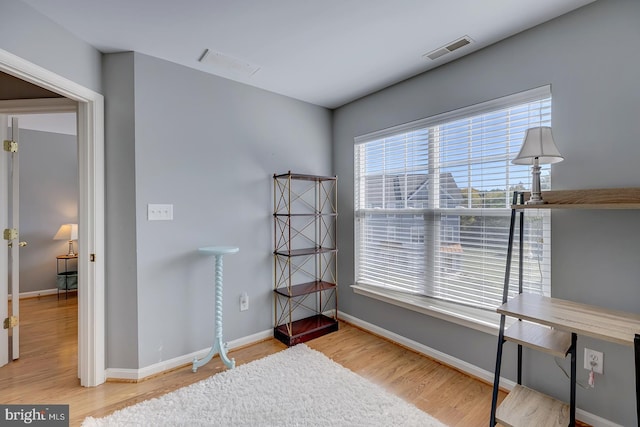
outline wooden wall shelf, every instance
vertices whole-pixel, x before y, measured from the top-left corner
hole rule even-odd
[[[640,188],[621,188],[617,189],[574,190],[542,191],[542,197],[546,204],[538,205],[512,205],[512,209],[640,209]],[[530,192],[524,192],[524,200],[528,200],[530,196]]]

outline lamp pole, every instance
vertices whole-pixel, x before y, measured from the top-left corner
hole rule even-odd
[[[534,157],[534,163],[532,167],[532,178],[533,180],[532,185],[532,189],[530,199],[525,203],[532,205],[543,204],[547,203],[542,199],[541,192],[540,178],[541,174],[541,167],[539,164],[539,157]]]

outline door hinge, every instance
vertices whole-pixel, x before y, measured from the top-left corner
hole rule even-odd
[[[9,329],[18,326],[18,318],[15,316],[11,316],[9,317],[4,319],[3,326],[4,329]]]
[[[10,228],[12,229],[4,229],[3,234],[4,241],[5,240],[13,240],[18,238],[18,230],[14,228]]]
[[[16,141],[10,140],[4,140],[3,145],[3,149],[8,152],[15,153],[18,151],[18,144]]]
[[[96,257],[94,253],[91,253],[89,256],[90,263],[91,262],[95,262]]]

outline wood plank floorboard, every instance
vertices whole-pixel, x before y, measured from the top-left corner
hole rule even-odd
[[[110,382],[91,388],[80,387],[77,377],[77,297],[69,293],[69,298],[50,296],[22,300],[20,314],[21,358],[0,369],[0,402],[7,404],[70,404],[70,426],[79,426],[87,416],[102,417],[116,410],[172,391],[223,371],[225,367],[218,356],[193,374],[190,365],[136,383]],[[321,352],[342,365],[397,395],[452,427],[486,427],[489,417],[491,398],[491,386],[422,355],[355,327],[341,322],[340,330],[308,342],[308,346]],[[285,349],[285,345],[273,338],[230,351],[238,366]],[[500,392],[500,402],[506,393]]]

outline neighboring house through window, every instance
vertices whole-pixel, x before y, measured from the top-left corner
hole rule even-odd
[[[356,284],[426,296],[493,311],[501,302],[504,279],[512,197],[514,191],[530,189],[530,167],[510,164],[521,146],[526,130],[532,126],[551,126],[551,94],[548,86],[355,138],[355,174]],[[523,269],[526,291],[550,295],[550,217],[547,210],[526,215]],[[542,188],[550,189],[549,165],[542,168]],[[517,283],[518,259],[514,256],[512,282]]]

